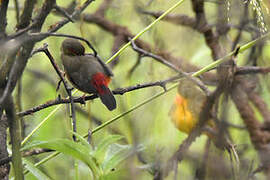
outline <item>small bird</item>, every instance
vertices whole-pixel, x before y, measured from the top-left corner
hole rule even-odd
[[[185,78],[180,80],[178,88],[178,92],[175,99],[173,104],[169,113],[170,116],[172,121],[176,127],[176,128],[185,133],[190,134],[190,133],[196,125],[199,119],[199,114],[203,107],[203,105],[206,99],[206,95],[190,80]],[[213,126],[213,122],[209,120],[208,125]]]
[[[111,91],[108,87],[108,85],[113,75],[110,69],[97,57],[91,54],[85,54],[85,49],[79,41],[75,39],[67,38],[62,43],[61,51],[62,50],[61,58],[64,68],[66,74],[71,83],[75,86],[74,87],[83,92],[91,94],[97,94],[100,98],[103,104],[111,111],[116,108],[116,101]]]
[[[203,91],[196,86],[190,79],[185,78],[180,80],[178,87],[178,92],[169,113],[172,121],[178,130],[185,133],[189,135],[196,126],[199,120],[200,116],[200,112],[201,112],[207,98]],[[204,126],[206,131],[203,131],[212,141],[218,149],[225,150],[231,155],[232,155],[237,163],[235,164],[239,164],[239,158],[237,153],[229,139],[226,135],[219,136],[218,129],[213,119],[209,119]]]

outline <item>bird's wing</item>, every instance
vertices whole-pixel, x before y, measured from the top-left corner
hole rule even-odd
[[[63,63],[67,76],[70,81],[75,87],[76,88],[84,92],[87,92],[84,86],[86,85],[84,84],[90,83],[91,79],[91,75],[89,78],[88,75],[88,74],[84,72],[85,64],[81,62],[84,62],[84,59],[80,57],[83,57],[81,56],[73,56],[71,57],[66,55],[62,55],[62,59]]]
[[[108,76],[110,77],[113,76],[113,72],[111,70],[101,59],[97,54],[96,58],[93,54],[86,54],[87,57],[90,57],[90,59],[97,61],[103,69],[104,73]]]
[[[201,111],[206,100],[206,95],[202,93],[204,92],[198,90],[192,97],[192,99],[190,96],[190,100],[188,102],[188,107],[192,113],[193,114],[197,117],[199,117],[199,115]]]

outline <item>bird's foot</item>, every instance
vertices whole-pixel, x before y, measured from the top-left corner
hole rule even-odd
[[[82,98],[82,100],[81,104],[85,105],[86,103],[86,99],[85,101],[86,94],[83,94],[81,98]]]

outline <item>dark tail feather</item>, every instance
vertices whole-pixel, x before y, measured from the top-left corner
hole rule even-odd
[[[105,91],[101,94],[99,94],[99,96],[103,104],[111,111],[115,109],[116,107],[116,101],[112,93],[108,87],[104,86],[101,88]]]

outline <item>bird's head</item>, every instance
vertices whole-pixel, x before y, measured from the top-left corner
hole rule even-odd
[[[62,43],[62,48],[61,46],[62,51],[65,55],[74,56],[80,56],[84,55],[85,51],[85,49],[81,43],[77,40],[76,39],[68,38],[69,39],[65,39]]]
[[[178,88],[178,93],[182,96],[186,98],[195,98],[197,95],[202,93],[201,91],[192,80],[186,79],[188,78],[184,78],[180,80]]]

